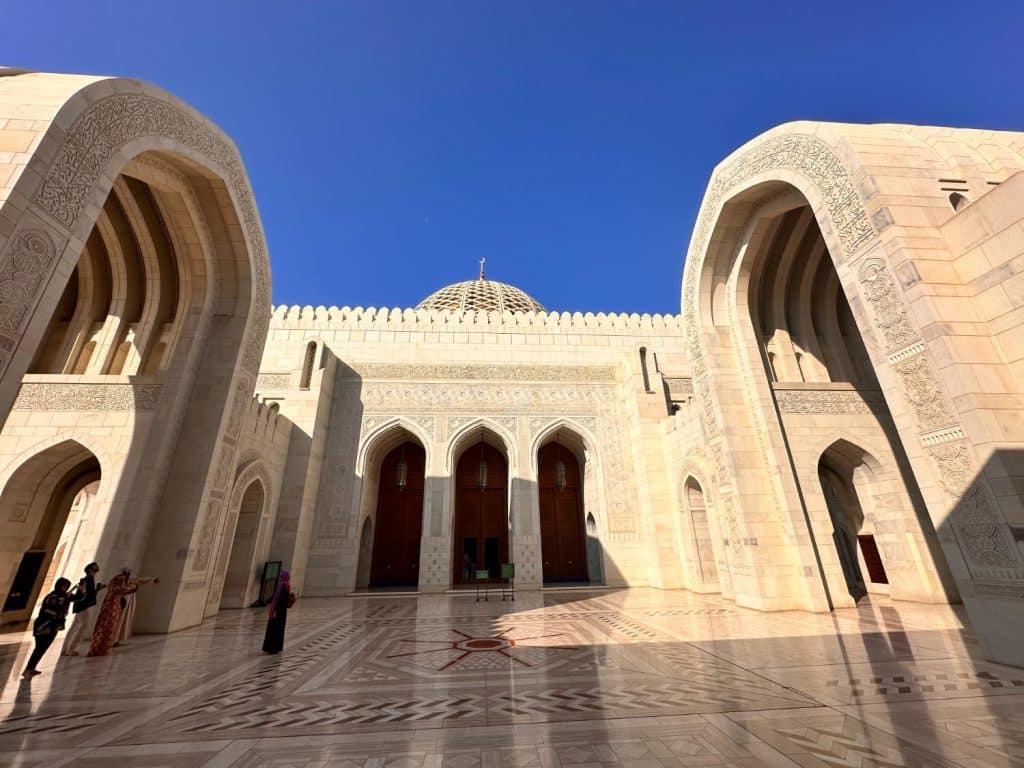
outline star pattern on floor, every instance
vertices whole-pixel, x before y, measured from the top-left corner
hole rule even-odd
[[[303,599],[290,614],[284,654],[259,657],[266,614],[258,611],[226,611],[199,627],[166,636],[142,636],[104,659],[44,658],[43,675],[26,683],[15,678],[31,646],[30,638],[0,641],[0,662],[9,670],[0,705],[0,764],[96,767],[111,765],[238,768],[308,765],[350,768],[582,768],[680,768],[686,766],[954,766],[980,768],[1024,764],[1024,681],[1019,670],[985,662],[958,609],[887,602],[821,615],[794,612],[758,613],[713,596],[637,589],[519,593],[515,605],[478,604],[460,595]]]
[[[491,654],[526,668],[534,668],[542,658],[526,643],[565,637],[565,633],[555,633],[517,637],[510,637],[518,630],[513,626],[485,636],[480,636],[457,629],[447,630],[458,638],[424,639],[417,637],[397,637],[398,644],[428,645],[433,647],[386,655],[386,659],[410,659],[414,657],[427,657],[441,661],[436,671],[440,672],[468,667],[480,668],[492,660]],[[575,646],[548,646],[544,650],[567,651],[577,651]],[[467,661],[476,654],[486,654],[489,658],[483,664]]]

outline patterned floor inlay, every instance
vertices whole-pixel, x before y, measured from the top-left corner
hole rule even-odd
[[[513,663],[530,669],[541,665],[551,653],[579,650],[570,646],[558,647],[537,647],[539,641],[565,637],[564,633],[557,633],[522,636],[522,632],[513,626],[493,634],[483,633],[472,634],[456,629],[449,630],[454,638],[425,639],[418,637],[399,637],[396,641],[399,647],[412,647],[416,649],[386,655],[385,659],[401,659],[433,669],[435,665],[438,672],[467,669],[484,670],[488,669],[499,670]]]
[[[886,602],[826,615],[751,612],[714,597],[650,590],[556,592],[517,594],[516,603],[474,603],[472,595],[378,596],[300,600],[290,616],[285,653],[278,657],[258,657],[266,613],[248,610],[223,613],[203,626],[166,637],[144,637],[104,659],[46,657],[42,676],[26,684],[15,678],[30,646],[8,640],[0,660],[9,675],[0,700],[0,765],[343,766],[366,768],[672,768],[676,766],[1024,766],[1024,672],[984,662],[955,610]]]

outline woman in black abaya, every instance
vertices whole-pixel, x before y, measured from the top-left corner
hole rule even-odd
[[[290,572],[282,571],[279,577],[279,582],[273,597],[269,605],[269,615],[262,653],[272,655],[280,653],[283,649],[284,639],[288,608],[293,604],[294,600],[290,588]]]

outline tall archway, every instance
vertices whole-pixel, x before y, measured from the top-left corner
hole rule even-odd
[[[847,296],[849,285],[840,279],[833,254],[806,196],[785,182],[771,181],[748,187],[726,202],[708,248],[702,279],[706,280],[701,320],[720,328],[721,355],[713,372],[704,370],[697,388],[704,403],[705,429],[717,445],[738,441],[727,450],[713,451],[720,460],[734,463],[747,444],[755,444],[768,461],[765,473],[721,465],[729,546],[733,560],[752,560],[762,556],[746,544],[770,535],[781,524],[797,535],[807,529],[814,545],[810,550],[793,548],[784,554],[792,565],[802,563],[805,580],[790,579],[791,593],[774,599],[803,600],[806,606],[852,605],[856,600],[844,580],[839,590],[830,575],[840,566],[832,540],[834,529],[823,497],[817,462],[825,445],[843,438],[869,444],[879,459],[892,467],[892,489],[880,514],[908,533],[901,545],[901,588],[892,595],[932,602],[949,601],[947,567],[909,460]],[[737,598],[765,604],[763,574],[783,563],[777,559],[769,565],[747,568],[735,582]],[[712,382],[731,374],[743,385],[727,392]],[[745,508],[740,519],[731,500]],[[716,397],[730,404],[715,407]],[[768,498],[775,509],[764,508]],[[722,423],[729,424],[727,438]]]
[[[868,561],[874,570],[873,591],[889,591],[873,534],[857,539],[866,517],[853,485],[853,467],[842,460],[843,452],[833,448],[820,461],[813,448],[822,441],[852,446],[851,440],[870,443],[894,469],[891,480],[896,486],[867,520],[870,527],[879,516],[893,529],[906,531],[907,544],[901,546],[900,587],[892,596],[931,601],[949,599],[941,583],[948,571],[907,455],[818,222],[805,198],[788,187],[769,185],[750,192],[764,195],[750,219],[731,280],[735,283],[737,309],[745,308],[751,323],[738,332],[741,368],[760,372],[779,418],[764,422],[766,440],[778,433],[790,462],[783,488],[794,485],[817,545],[824,585],[834,605],[851,604],[869,591],[863,567]],[[815,502],[824,496],[824,510]],[[844,574],[836,579],[836,565]]]
[[[266,489],[258,478],[249,483],[242,496],[235,524],[220,603],[221,608],[243,608],[249,604],[258,584],[259,574],[254,570],[256,553],[266,500]]]
[[[492,444],[498,438],[482,428],[478,440],[465,446],[457,461],[453,478],[454,490],[453,539],[453,584],[467,584],[473,582],[476,571],[487,571],[490,578],[500,577],[502,564],[509,562],[508,471],[508,460],[505,452]]]
[[[369,580],[369,587],[414,586],[418,585],[423,514],[426,454],[422,446],[410,439],[389,452],[382,462],[379,474],[376,516],[376,533],[374,537]]]
[[[545,583],[590,581],[591,577],[588,566],[583,474],[580,461],[572,450],[560,440],[561,434],[557,433],[553,439],[540,447],[537,458],[540,530],[543,579]]]
[[[74,440],[66,440],[45,449],[26,460],[11,473],[0,492],[0,509],[5,510],[6,522],[0,553],[4,573],[9,574],[0,623],[25,621],[29,618],[37,598],[46,586],[44,582],[61,541],[64,537],[65,551],[60,554],[70,568],[68,576],[74,579],[81,567],[93,558],[93,551],[84,551],[77,539],[68,541],[62,534],[72,507],[80,493],[100,480],[101,470],[98,458],[86,447]]]
[[[356,588],[385,587],[419,587],[423,519],[426,501],[426,470],[430,460],[427,450],[427,437],[414,425],[402,420],[395,420],[380,427],[365,439],[356,459],[358,511],[356,518],[360,542],[350,583]]]
[[[46,427],[38,420],[31,439],[66,437],[94,441],[111,457],[104,470],[118,482],[104,490],[104,523],[89,531],[89,545],[101,561],[116,552],[120,562],[162,576],[152,596],[140,606],[139,628],[163,632],[199,623],[209,595],[184,583],[213,585],[214,548],[227,511],[225,502],[245,406],[250,400],[267,326],[269,268],[260,222],[241,160],[231,142],[199,114],[167,94],[137,82],[26,73],[2,79],[4,111],[42,87],[54,114],[38,102],[39,150],[12,179],[15,186],[3,205],[3,215],[12,225],[0,239],[0,273],[15,268],[18,289],[0,313],[0,395],[0,455],[25,451],[27,430],[7,430],[27,413],[60,412]],[[75,412],[113,412],[110,419],[71,418]],[[102,381],[82,381],[79,376],[105,376]],[[203,397],[191,396],[200,381]]]

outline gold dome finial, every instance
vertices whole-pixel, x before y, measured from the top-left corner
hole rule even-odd
[[[485,275],[484,266],[486,261],[486,257],[482,257],[479,261],[479,275],[478,279],[482,281],[485,279]]]

